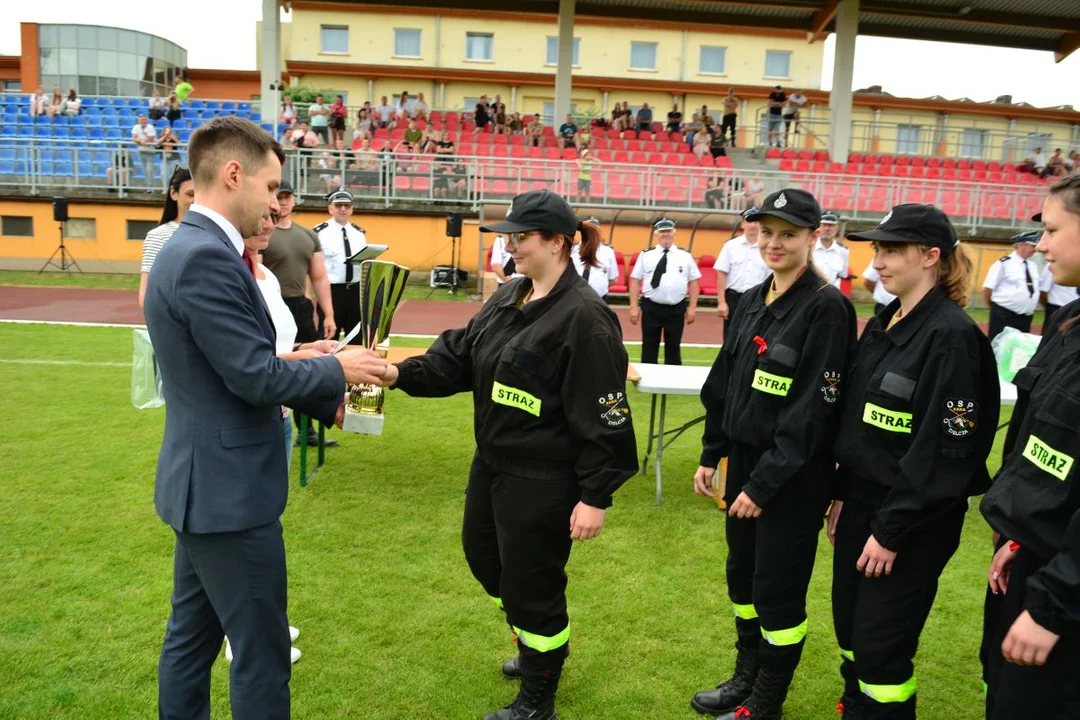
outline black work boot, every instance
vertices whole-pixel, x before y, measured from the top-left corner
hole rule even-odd
[[[718,720],[782,720],[782,708],[792,679],[791,675],[779,676],[765,669],[760,669],[753,689],[747,700],[732,712],[716,716]]]
[[[861,693],[856,673],[855,663],[843,656],[840,671],[845,683],[844,692],[836,708],[840,716],[847,720],[857,720],[863,717],[861,710],[866,697]]]
[[[702,714],[717,715],[734,710],[750,696],[758,671],[758,651],[761,639],[759,622],[755,620],[743,620],[736,617],[736,625],[738,639],[735,645],[737,652],[734,672],[732,677],[712,690],[701,691],[695,695],[691,702],[693,709]]]
[[[562,668],[568,649],[565,645],[552,651],[543,653],[532,649],[519,642],[518,668],[520,669],[522,682],[517,696],[511,704],[504,708],[485,716],[483,720],[557,720],[555,699]]]
[[[503,662],[502,669],[503,675],[508,679],[516,680],[521,679],[522,675],[520,665],[520,655],[517,655]],[[569,650],[567,647],[566,657],[568,660],[569,654]],[[516,635],[514,642],[517,643]]]

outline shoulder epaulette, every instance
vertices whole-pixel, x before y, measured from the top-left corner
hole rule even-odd
[[[317,233],[322,231],[324,229],[329,225],[329,222],[324,222],[312,228],[314,229],[312,230]]]
[[[351,227],[352,227],[362,232],[366,232],[363,228],[354,223],[350,223]]]
[[[1010,255],[1007,255],[999,259],[999,262],[1005,263],[1008,259],[1009,260]]]

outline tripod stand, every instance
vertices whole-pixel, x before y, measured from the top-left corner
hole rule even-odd
[[[460,262],[460,255],[461,249],[459,245],[460,236],[451,236],[451,257],[449,287],[448,294],[456,294],[459,286]],[[427,296],[429,298],[439,287],[447,287],[445,283],[440,283],[431,289]]]
[[[65,245],[64,228],[63,222],[59,222],[59,229],[60,240],[58,246],[39,271],[39,274],[43,273],[50,265],[62,271],[67,272],[71,267],[81,273],[81,269]],[[59,264],[55,260],[59,254]]]

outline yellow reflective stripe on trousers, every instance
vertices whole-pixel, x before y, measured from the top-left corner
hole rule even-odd
[[[1034,435],[1030,435],[1024,450],[1024,457],[1038,467],[1061,481],[1065,481],[1074,463],[1074,458],[1050,447],[1042,440]]]
[[[753,389],[766,393],[783,397],[787,396],[793,379],[768,373],[759,369],[754,372],[752,385]]]
[[[861,692],[879,703],[901,703],[906,701],[916,694],[917,688],[916,678],[913,676],[904,683],[897,685],[878,685],[865,683],[860,680],[859,684]]]
[[[887,409],[867,402],[864,409],[863,422],[891,432],[911,434],[912,430],[912,414]]]
[[[504,610],[503,602],[501,598],[498,597],[488,596],[490,600],[494,603],[499,610]]]
[[[807,633],[807,622],[805,619],[801,624],[793,628],[769,631],[762,627],[761,632],[764,639],[772,645],[777,646],[787,646],[794,645],[802,641],[805,637]]]
[[[539,417],[541,406],[541,400],[525,391],[507,386],[495,381],[493,385],[491,399],[495,403],[520,409],[533,415]]]
[[[529,648],[542,652],[547,652],[558,648],[564,645],[568,642],[570,635],[570,630],[569,626],[555,636],[546,636],[538,635],[524,630],[514,625],[513,628],[518,635],[519,642],[523,642]]]
[[[853,651],[847,650],[840,648],[840,653],[843,659],[853,662],[855,661],[855,657]]]
[[[752,620],[758,618],[758,614],[753,604],[742,605],[733,603],[734,613],[737,618],[745,620]]]

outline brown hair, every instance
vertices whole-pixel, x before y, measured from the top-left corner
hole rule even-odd
[[[1062,180],[1050,188],[1049,197],[1055,197],[1059,200],[1066,211],[1080,218],[1080,175],[1074,175]],[[1059,326],[1059,330],[1065,333],[1080,322],[1080,315],[1076,315],[1063,321]]]
[[[956,246],[948,253],[942,253],[938,265],[938,283],[943,289],[948,297],[958,305],[963,308],[968,306],[970,302],[970,290],[975,269],[974,264],[965,246],[961,244]],[[923,251],[930,249],[925,246],[919,246]]]
[[[581,236],[581,244],[579,251],[582,262],[587,266],[596,266],[597,248],[601,243],[601,236],[599,228],[589,222],[579,222],[577,229]],[[573,243],[573,238],[557,232],[542,231],[541,235],[546,242],[559,237],[564,237],[564,244],[562,252],[564,259],[569,259]]]
[[[246,173],[252,173],[264,167],[267,152],[272,152],[280,163],[284,163],[285,155],[279,143],[265,131],[251,121],[234,116],[225,116],[212,119],[194,132],[190,138],[188,148],[189,165],[195,185],[210,185],[222,166],[230,160],[237,160]]]

